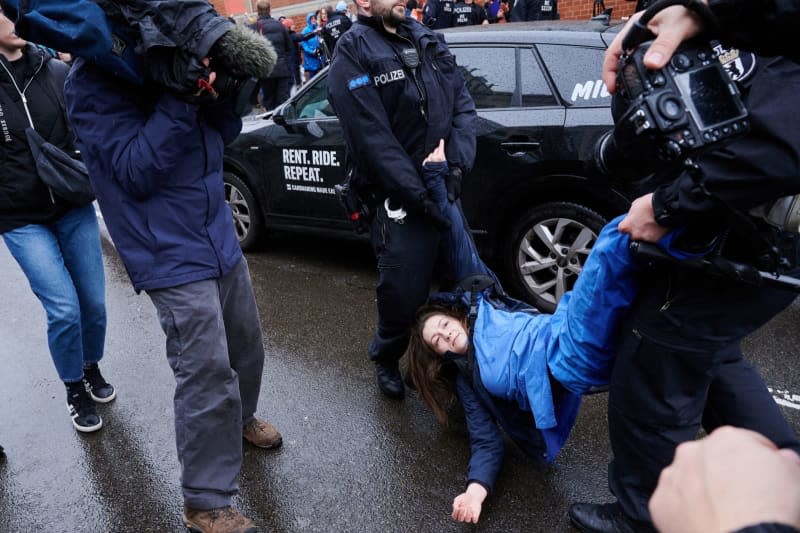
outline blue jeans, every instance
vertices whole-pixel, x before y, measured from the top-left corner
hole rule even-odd
[[[83,364],[97,362],[102,358],[106,328],[105,292],[104,274],[98,224],[93,204],[72,210],[50,225],[31,224],[3,233],[3,240],[26,276],[34,293],[38,297],[46,312],[49,349],[60,379],[65,382],[77,382],[83,378]]]

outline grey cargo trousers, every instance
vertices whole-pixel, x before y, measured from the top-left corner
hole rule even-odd
[[[182,467],[182,487],[185,505],[197,509],[209,509],[231,505],[232,498],[238,491],[237,477],[242,463],[242,426],[253,419],[259,396],[264,357],[260,321],[247,264],[243,257],[238,265],[225,276],[147,292],[156,308],[161,326],[165,333],[167,358],[175,376],[174,417],[178,458]]]

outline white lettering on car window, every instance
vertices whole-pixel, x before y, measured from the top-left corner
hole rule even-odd
[[[602,80],[590,80],[584,83],[576,83],[572,91],[571,97],[571,101],[575,102],[580,99],[586,100],[610,97],[610,94]]]

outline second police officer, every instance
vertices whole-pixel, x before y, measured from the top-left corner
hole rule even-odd
[[[342,0],[337,3],[334,12],[330,14],[327,21],[322,29],[322,38],[325,43],[329,57],[333,54],[336,44],[340,37],[351,27],[352,23],[347,13],[347,4]]]
[[[427,0],[423,9],[423,24],[433,29],[444,29],[452,26],[453,18],[453,9],[455,2],[452,0]]]
[[[402,398],[405,390],[397,364],[407,346],[410,328],[417,309],[427,299],[441,242],[441,231],[448,223],[428,196],[421,178],[422,160],[444,139],[449,167],[448,190],[454,200],[460,191],[461,175],[471,169],[475,153],[475,107],[452,55],[439,34],[405,16],[404,4],[393,0],[356,0],[359,20],[340,39],[330,68],[328,88],[330,100],[340,118],[349,156],[354,166],[352,185],[371,208],[371,240],[378,263],[379,277],[377,287],[378,325],[368,349],[369,356],[375,362],[379,389],[390,398]]]

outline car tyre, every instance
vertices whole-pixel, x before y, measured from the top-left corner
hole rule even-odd
[[[254,249],[260,240],[265,230],[260,210],[255,198],[248,185],[235,174],[225,171],[223,175],[224,183],[225,199],[232,211],[234,226],[237,238],[242,249],[246,251]]]
[[[571,290],[599,233],[607,221],[602,215],[583,205],[565,202],[552,202],[535,206],[524,213],[513,227],[504,252],[504,263],[511,292],[531,303],[544,312],[552,313],[561,297],[566,291]]]

